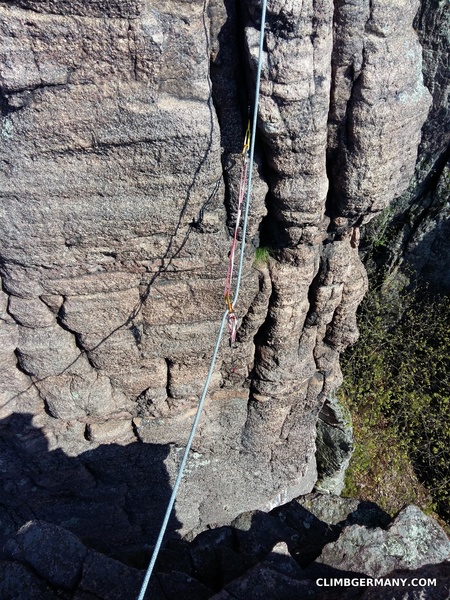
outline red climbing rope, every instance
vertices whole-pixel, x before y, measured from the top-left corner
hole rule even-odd
[[[238,203],[235,227],[231,248],[229,255],[229,262],[225,287],[224,294],[225,302],[228,310],[227,319],[228,331],[230,339],[230,346],[233,347],[236,338],[237,330],[237,320],[232,302],[230,296],[233,276],[235,256],[242,212],[242,208],[246,191],[248,174],[249,156],[251,129],[250,120],[249,120],[245,136],[242,154],[242,161],[238,197]]]

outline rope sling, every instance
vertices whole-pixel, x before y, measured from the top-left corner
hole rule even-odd
[[[243,268],[245,243],[251,194],[255,139],[259,99],[259,95],[263,53],[263,47],[267,0],[263,0],[262,5],[258,63],[256,79],[252,126],[251,133],[248,127],[244,143],[243,158],[244,163],[241,178],[244,170],[247,183],[245,204],[239,260],[234,297],[230,300],[232,278],[234,266],[234,257],[237,241],[237,228],[239,227],[240,215],[238,215],[232,246],[233,252],[230,256],[225,293],[227,308],[223,315],[217,337],[207,376],[188,440],[183,455],[178,472],[159,533],[137,600],[143,600],[158,556],[181,482],[183,474],[194,438],[210,383],[224,328],[227,322],[231,340],[231,334],[236,335],[237,324],[234,309],[238,299]],[[242,201],[245,193],[245,186],[240,186],[239,197],[242,189]],[[230,319],[235,325],[230,334]],[[250,145],[249,151],[245,146]]]
[[[236,341],[237,328],[237,320],[232,301],[230,297],[231,293],[236,247],[237,249],[238,233],[240,224],[245,193],[247,185],[251,131],[250,120],[249,120],[245,136],[242,154],[242,163],[241,167],[239,188],[238,195],[238,203],[235,228],[231,249],[229,255],[229,263],[224,293],[225,302],[227,307],[227,323],[231,349]]]

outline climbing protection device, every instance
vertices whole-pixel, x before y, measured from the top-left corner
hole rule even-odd
[[[224,312],[218,333],[214,350],[209,369],[192,427],[181,462],[178,473],[155,546],[137,600],[143,600],[160,550],[181,481],[198,424],[212,375],[225,325],[228,319],[229,312],[227,304],[227,310]],[[257,120],[260,84],[262,65],[264,34],[266,15],[267,0],[262,0],[261,27],[260,31],[259,52],[255,91],[252,127],[253,134],[249,141],[250,145],[247,175],[248,180],[242,229],[242,238],[239,257],[239,264],[237,273],[234,297],[230,303],[231,308],[236,306],[239,294],[244,258],[245,241],[250,203],[253,161],[254,155],[255,135]]]
[[[251,133],[251,124],[249,119],[245,136],[242,154],[242,161],[238,194],[238,202],[236,220],[234,234],[229,257],[229,262],[224,294],[225,301],[228,313],[227,318],[228,331],[230,339],[230,345],[232,349],[235,342],[237,331],[237,320],[232,302],[230,297],[231,293],[235,258],[239,230],[242,213],[242,207],[244,202],[244,198],[247,187]]]

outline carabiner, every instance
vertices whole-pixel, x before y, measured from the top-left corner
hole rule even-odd
[[[231,300],[228,292],[225,296],[225,301],[229,315],[233,313],[234,311]]]
[[[248,123],[246,133],[245,132],[244,144],[242,152],[242,156],[245,158],[250,149],[251,131],[251,125],[250,120],[249,118]]]

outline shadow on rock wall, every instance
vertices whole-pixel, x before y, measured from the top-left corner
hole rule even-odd
[[[160,553],[146,598],[150,600],[287,600],[362,600],[424,597],[428,600],[447,600],[448,594],[450,545],[444,530],[415,506],[406,507],[392,518],[373,503],[323,494],[308,494],[266,513],[257,510],[241,514],[228,526],[203,531],[192,542],[170,539]],[[82,454],[77,460],[58,451],[50,453],[40,431],[31,426],[29,416],[16,415],[3,424],[3,438],[11,465],[7,492],[2,500],[10,514],[10,528],[31,515],[48,521],[34,519],[9,538],[0,557],[0,596],[2,600],[94,600],[123,600],[137,597],[144,573],[87,548],[68,530],[48,522],[63,521],[85,541],[91,537],[97,547],[116,549],[136,542],[142,534],[152,535],[162,506],[158,501],[169,488],[162,463],[165,450],[159,447],[161,460],[151,470],[152,448],[133,444],[125,448],[113,445]],[[367,577],[391,579],[402,576],[373,594],[369,584],[358,584]],[[19,477],[15,482],[13,469],[15,462]],[[139,511],[153,502],[155,509]],[[423,577],[418,588],[413,579]]]
[[[14,414],[0,422],[0,544],[27,521],[37,519],[58,525],[71,531],[87,546],[137,567],[145,567],[150,547],[155,542],[171,492],[171,488],[164,463],[169,451],[168,445],[143,444],[138,442],[123,446],[115,444],[103,445],[72,458],[59,449],[49,451],[47,441],[40,429],[32,426],[32,414]],[[173,515],[169,523],[167,537],[177,537],[176,530],[181,524]]]

